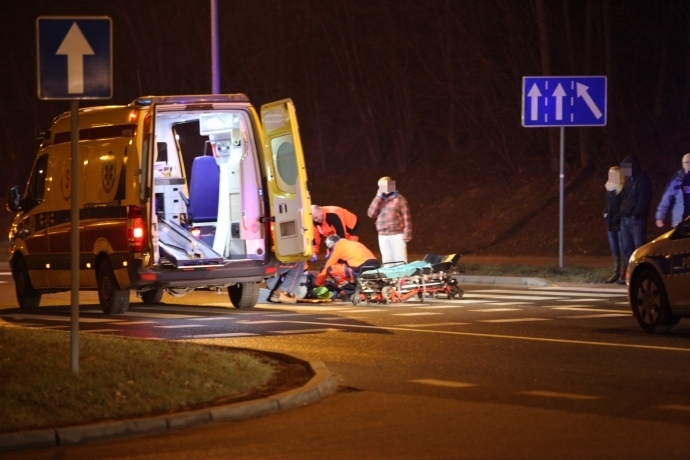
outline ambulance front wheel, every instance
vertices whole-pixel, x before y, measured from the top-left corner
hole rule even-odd
[[[33,288],[25,261],[20,257],[15,261],[13,269],[13,275],[15,282],[16,295],[20,308],[28,310],[38,308],[41,298],[41,293]]]
[[[252,308],[257,304],[259,295],[259,283],[249,282],[244,283],[238,283],[228,287],[228,290],[230,301],[235,308],[241,309]]]
[[[108,260],[103,260],[98,267],[97,275],[99,300],[102,310],[106,314],[121,314],[127,311],[129,305],[130,289],[120,289],[117,282],[112,266]]]

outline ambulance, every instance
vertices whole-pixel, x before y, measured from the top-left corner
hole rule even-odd
[[[79,290],[96,290],[104,314],[126,313],[133,293],[146,304],[159,304],[165,292],[178,297],[196,289],[227,290],[230,302],[235,308],[251,308],[257,303],[260,282],[275,275],[279,263],[308,260],[312,253],[313,223],[306,171],[294,104],[288,99],[262,106],[258,114],[245,94],[143,96],[126,105],[83,108],[78,112],[78,171],[71,171],[71,113],[65,113],[55,118],[48,131],[42,134],[42,141],[25,189],[9,188],[8,208],[16,213],[9,234],[10,243],[9,260],[21,309],[38,308],[43,294],[71,290],[71,202],[77,198],[79,211]],[[71,186],[74,175],[79,175],[77,191]]]

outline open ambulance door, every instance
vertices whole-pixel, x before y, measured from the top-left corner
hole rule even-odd
[[[294,105],[290,99],[286,99],[261,106],[261,116],[265,145],[263,151],[264,161],[267,166],[267,180],[270,214],[274,219],[274,241],[276,257],[282,262],[291,262],[309,259],[312,255],[313,225],[311,214],[311,199],[307,185],[307,173]]]

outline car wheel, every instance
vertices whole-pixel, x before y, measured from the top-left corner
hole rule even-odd
[[[21,309],[29,310],[38,308],[41,298],[41,293],[33,288],[25,262],[22,258],[18,258],[14,263],[13,276],[15,283],[16,296]]]
[[[156,304],[160,303],[163,296],[165,290],[161,288],[159,289],[153,288],[155,289],[150,289],[141,293],[141,297],[143,302],[147,304]]]
[[[129,289],[120,289],[111,265],[106,259],[99,264],[97,275],[99,300],[102,310],[106,314],[121,314],[127,311],[129,304],[129,299],[130,293]]]
[[[248,282],[246,283],[238,283],[228,287],[228,292],[230,301],[235,308],[242,309],[252,308],[257,304],[259,295],[259,283]]]
[[[670,331],[679,321],[679,317],[672,315],[663,283],[660,277],[654,270],[646,269],[633,279],[631,284],[630,299],[633,313],[640,326],[647,332],[661,333]]]

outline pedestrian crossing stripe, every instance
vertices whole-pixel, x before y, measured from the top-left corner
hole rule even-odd
[[[531,317],[533,318],[519,318],[501,319],[483,320],[479,320],[479,322],[499,323],[518,322],[542,321],[544,321],[551,320],[548,318],[535,318]]]

